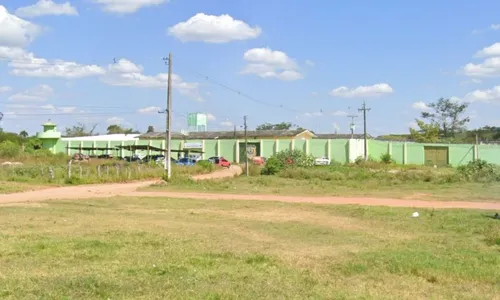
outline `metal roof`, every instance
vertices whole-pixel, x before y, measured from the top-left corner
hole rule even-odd
[[[208,132],[190,132],[187,136],[180,133],[172,132],[172,139],[200,140],[207,139],[243,139],[245,135],[244,131],[212,131]],[[294,137],[302,133],[307,132],[311,132],[306,130],[260,130],[258,131],[247,131],[247,138],[250,139],[266,138],[281,137]],[[139,136],[139,139],[165,139],[165,132],[149,132],[151,133],[146,133]],[[313,136],[315,135],[311,133]]]

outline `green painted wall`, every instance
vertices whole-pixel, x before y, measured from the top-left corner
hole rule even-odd
[[[388,152],[388,142],[373,140],[369,140],[368,143],[368,148],[369,156],[373,159],[377,161],[380,161],[382,155],[387,154]]]
[[[407,150],[407,159],[406,163],[409,164],[421,165],[425,164],[424,146],[420,144],[408,143],[406,144]]]
[[[474,145],[467,145],[463,144],[465,145],[445,145],[449,148],[448,159],[449,159],[448,163],[453,166],[457,166],[466,164],[474,160]]]
[[[403,148],[403,143],[393,143],[391,144],[392,148],[392,157],[395,162],[399,164],[403,164],[404,151]]]
[[[433,144],[406,143],[406,164],[412,164],[421,165],[425,163],[425,146],[440,146],[448,148],[449,164],[453,166],[462,165],[474,160],[474,145],[466,144],[443,144],[439,145]],[[329,156],[333,161],[344,163],[349,161],[348,140],[342,140],[336,139],[330,140],[330,153],[328,153],[328,140],[318,139],[308,140],[309,146],[309,153],[315,157]],[[43,142],[45,147],[51,149],[56,153],[67,153],[67,146],[76,147],[112,147],[122,145],[121,141],[114,141],[110,142],[104,141],[74,141],[70,142],[61,140],[56,141],[48,139]],[[392,152],[392,157],[397,163],[402,164],[404,153],[404,143],[396,142],[387,142],[370,140],[368,146],[368,154],[378,161],[381,155],[388,152],[391,144]],[[236,161],[236,140],[205,140],[205,158],[218,155],[226,157],[229,161]],[[279,146],[279,151],[291,149],[292,140],[279,139],[281,140],[262,140],[262,149],[260,140],[252,140],[248,142],[256,146],[258,151],[263,150],[263,156],[269,157],[275,154],[276,142]],[[478,145],[478,157],[491,163],[500,164],[500,145]],[[117,156],[131,156],[133,152],[126,150],[113,150],[105,151],[95,150],[88,153],[97,155],[107,153]],[[150,145],[160,148],[165,147],[162,140],[138,140],[137,145]],[[294,149],[306,151],[306,140],[297,139],[293,141]],[[182,149],[183,141],[172,140],[172,149]],[[135,141],[124,141],[123,145],[134,145]],[[148,151],[137,151],[138,154],[148,155]],[[243,151],[244,142],[240,140],[240,151]],[[73,154],[80,151],[72,148],[69,153]],[[188,142],[202,143],[201,139]],[[219,143],[220,153],[217,153],[217,143]],[[151,154],[159,154],[159,152],[151,151]],[[177,159],[176,154],[172,156]]]

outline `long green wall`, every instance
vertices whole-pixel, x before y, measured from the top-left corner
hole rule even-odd
[[[368,140],[368,155],[375,160],[380,160],[383,155],[389,153],[396,163],[421,165],[425,164],[425,146],[446,148],[448,152],[448,164],[455,166],[462,165],[474,160],[475,157],[496,164],[500,164],[500,146],[496,145],[445,144],[426,144],[391,142]],[[259,155],[269,157],[276,154],[276,150],[280,151],[288,149],[294,149],[307,152],[315,157],[327,157],[334,161],[342,163],[353,161],[357,157],[349,157],[349,140],[343,139],[318,139],[304,140],[300,139],[290,140],[281,139],[273,140],[250,140],[249,144],[255,145]],[[240,140],[190,140],[189,143],[199,143],[204,145],[204,158],[206,159],[212,156],[222,156],[231,161],[244,160],[239,153],[244,153],[244,142]],[[164,142],[160,140],[140,140],[136,141],[95,141],[71,141],[71,147],[107,147],[111,148],[122,145],[150,145],[160,148],[164,148]],[[60,140],[56,144],[46,143],[57,153],[67,153],[71,155],[80,151],[76,149],[67,150],[68,142]],[[107,153],[122,157],[134,154],[131,150],[110,150],[104,151],[96,150],[91,152],[81,151],[85,153],[97,155]],[[185,141],[177,140],[172,140],[172,148],[181,150]],[[149,151],[136,151],[137,154],[147,155]],[[175,152],[172,157],[177,158]],[[151,150],[151,154],[157,153]]]

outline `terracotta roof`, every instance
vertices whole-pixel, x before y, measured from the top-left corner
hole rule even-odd
[[[321,139],[351,139],[352,135],[350,134],[332,134],[326,133],[328,134],[316,134],[316,137],[314,138]],[[364,139],[364,135],[362,134],[354,134],[353,137],[355,139]],[[370,139],[372,138],[370,135],[366,136]]]

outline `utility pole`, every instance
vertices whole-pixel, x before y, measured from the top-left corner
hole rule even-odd
[[[358,117],[357,115],[348,115],[347,117],[351,118],[350,128],[351,134],[351,139],[355,138],[354,137],[354,133],[355,127],[354,119]]]
[[[358,111],[362,111],[363,113],[364,132],[364,160],[366,161],[368,160],[368,156],[367,137],[367,127],[366,116],[366,112],[371,110],[371,108],[366,108],[366,104],[364,100],[362,108],[358,109]]]
[[[166,120],[166,128],[165,143],[166,147],[165,152],[165,157],[164,168],[167,174],[167,180],[171,178],[172,174],[171,169],[171,135],[172,101],[172,53],[169,54],[168,58],[164,58],[165,63],[168,64],[168,73],[167,92],[167,96]]]
[[[245,172],[246,176],[249,176],[249,172],[248,155],[248,147],[247,130],[247,116],[244,116],[244,128],[245,146]]]

